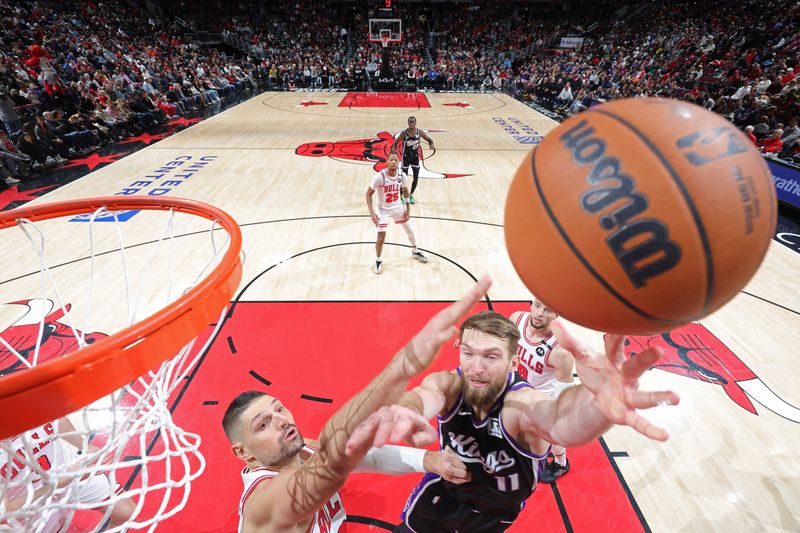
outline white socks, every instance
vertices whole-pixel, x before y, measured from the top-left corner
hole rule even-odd
[[[566,466],[567,459],[566,456],[566,450],[564,447],[556,445],[552,445],[551,451],[554,457],[554,461],[561,466]]]

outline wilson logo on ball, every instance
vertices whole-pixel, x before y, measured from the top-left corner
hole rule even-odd
[[[707,164],[729,156],[746,153],[748,147],[740,136],[728,126],[723,126],[694,132],[677,140],[676,145],[682,151],[689,162],[698,166]]]
[[[595,130],[585,119],[562,134],[559,139],[571,153],[573,161],[580,165],[590,165],[591,169],[585,179],[593,187],[583,193],[580,200],[582,209],[589,214],[605,213],[599,218],[600,227],[612,232],[605,240],[634,287],[640,288],[646,285],[648,280],[672,269],[681,259],[681,248],[669,238],[668,226],[661,220],[654,218],[635,218],[647,211],[649,203],[646,197],[634,190],[635,182],[633,178],[623,173],[619,159],[606,154],[607,145],[601,138],[594,136]]]

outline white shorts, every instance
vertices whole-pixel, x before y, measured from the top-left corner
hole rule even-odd
[[[109,476],[99,473],[80,482],[79,487],[79,501],[83,504],[100,504],[113,496],[116,490],[119,485],[112,485]],[[59,510],[52,514],[44,528],[40,531],[44,533],[62,533],[62,529],[65,524],[68,513],[68,510]],[[106,506],[101,505],[97,505],[96,509],[101,512],[104,512]]]
[[[405,214],[405,208],[401,206],[391,210],[384,210],[379,206],[376,211],[376,213],[378,220],[377,228],[378,232],[386,232],[389,224],[389,218],[393,219],[397,223],[401,223],[402,220]]]

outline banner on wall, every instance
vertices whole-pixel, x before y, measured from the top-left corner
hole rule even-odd
[[[772,178],[776,188],[777,194],[779,200],[792,206],[797,209],[800,209],[800,170],[787,164],[769,158],[765,158],[772,174]]]
[[[584,43],[584,38],[580,37],[561,37],[560,46],[562,48],[576,48],[581,47]]]

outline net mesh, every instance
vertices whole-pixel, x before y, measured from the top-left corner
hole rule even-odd
[[[173,420],[170,405],[191,378],[193,370],[215,336],[226,309],[221,309],[218,321],[161,364],[116,391],[58,420],[53,420],[12,437],[0,440],[0,531],[119,531],[131,529],[154,529],[158,523],[180,511],[188,500],[192,483],[205,469],[200,436],[183,429]],[[3,293],[23,296],[0,307],[0,379],[69,355],[168,306],[205,276],[218,262],[230,245],[230,236],[214,221],[173,211],[144,211],[123,223],[122,213],[98,210],[83,216],[33,222],[19,219],[14,236],[7,235],[13,228],[4,230],[2,237],[17,272],[8,272]],[[49,257],[59,257],[60,264],[52,265]]]

